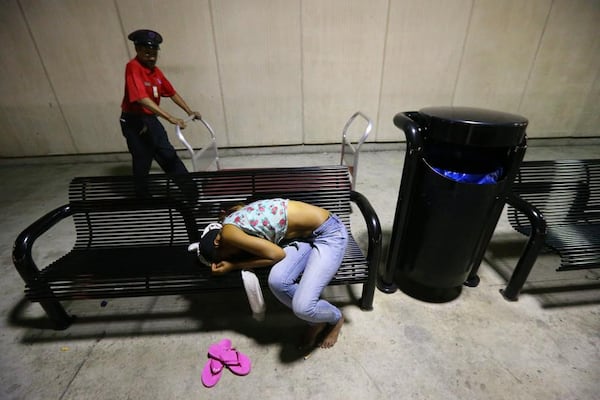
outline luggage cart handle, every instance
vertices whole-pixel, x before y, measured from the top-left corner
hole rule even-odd
[[[183,119],[183,120],[186,124],[191,121],[195,119],[196,118],[195,115],[189,115],[188,117]],[[200,120],[202,119],[200,118],[199,118]]]
[[[360,111],[356,111],[347,121],[342,132],[342,143],[340,165],[347,165],[351,176],[352,188],[353,190],[355,188],[357,177],[359,153],[361,147],[367,139],[372,129],[373,124],[370,118]],[[366,123],[365,129],[360,138],[354,145],[348,135],[348,130],[357,117],[361,117]]]
[[[193,157],[194,152],[193,148],[186,139],[184,135],[183,135],[181,131],[181,127],[177,124],[176,125],[176,133],[178,138],[183,144]],[[184,123],[188,124],[187,123],[192,121],[195,117],[196,116],[188,116],[187,118],[183,119]]]
[[[369,117],[360,111],[357,111],[349,118],[344,127],[342,133],[342,141],[351,145],[351,141],[347,135],[347,131],[357,117],[361,117],[365,120],[367,124],[364,131],[362,136],[357,143],[356,150],[357,152],[368,137],[372,129],[373,124]]]
[[[186,124],[194,120],[200,121],[205,127],[209,132],[211,136],[211,140],[216,140],[216,136],[211,126],[203,118],[196,119],[194,115],[184,118],[183,120]],[[176,125],[176,134],[179,139],[190,153],[193,158],[194,152],[193,148],[186,139],[182,132],[182,131],[179,125]]]
[[[176,125],[176,132],[177,136],[180,141],[188,151],[193,165],[194,171],[198,171],[199,165],[198,167],[199,160],[206,159],[207,155],[216,163],[217,170],[221,169],[218,155],[218,151],[215,132],[209,123],[205,120],[201,118],[197,118],[192,115],[184,119],[184,122],[188,123],[195,120],[201,122],[209,133],[210,135],[210,140],[209,144],[204,146],[202,150],[198,151],[195,151],[191,144],[187,140],[183,134],[179,125]]]

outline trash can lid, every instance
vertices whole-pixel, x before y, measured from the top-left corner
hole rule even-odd
[[[418,111],[428,123],[427,136],[434,140],[448,143],[489,147],[516,146],[522,142],[524,138],[528,120],[522,116],[493,110],[469,107],[427,107]]]

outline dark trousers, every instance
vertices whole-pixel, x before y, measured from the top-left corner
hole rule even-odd
[[[132,156],[133,175],[137,178],[145,177],[149,173],[153,159],[156,161],[166,174],[184,174],[188,172],[186,168],[168,139],[167,133],[157,117],[153,115],[141,115],[122,113],[120,119],[121,129],[123,134],[126,139],[129,151]]]
[[[145,197],[149,195],[144,179],[149,173],[153,159],[155,160],[166,174],[172,175],[175,181],[185,195],[186,199],[193,202],[197,199],[196,188],[193,181],[186,177],[188,171],[168,139],[167,133],[162,124],[155,115],[141,115],[126,113],[122,113],[120,119],[121,130],[127,142],[128,149],[132,156],[132,168],[134,177],[136,181],[136,190],[139,195]]]

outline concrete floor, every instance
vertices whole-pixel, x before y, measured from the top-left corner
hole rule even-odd
[[[524,239],[512,230],[503,214],[480,270],[481,284],[476,288],[465,288],[457,299],[444,303],[427,303],[399,291],[391,295],[376,291],[373,312],[362,312],[354,302],[359,288],[328,288],[326,296],[342,308],[347,320],[337,345],[332,349],[316,351],[305,361],[293,346],[303,326],[267,293],[267,318],[263,323],[253,320],[243,293],[110,300],[106,306],[95,300],[65,303],[67,310],[81,318],[65,332],[47,329],[42,308],[23,299],[23,284],[11,261],[12,244],[18,233],[42,214],[66,202],[68,183],[73,176],[125,174],[130,170],[127,157],[116,157],[112,162],[57,162],[53,159],[0,161],[1,272],[0,289],[0,399],[249,399],[535,399],[600,399],[600,270],[555,272],[559,257],[550,253],[541,255],[518,302],[506,302],[499,293],[516,262]],[[382,223],[386,248],[390,237],[404,154],[402,145],[390,145],[362,153],[357,190],[369,197]],[[209,344],[226,337],[253,361],[252,372],[244,378],[225,372],[217,386],[207,390],[199,380]],[[230,153],[222,158],[223,167],[321,165],[338,163],[338,153],[288,154],[270,155],[267,149],[258,155]],[[61,224],[39,240],[34,254],[40,265],[45,265],[69,249],[74,239],[70,221]],[[525,159],[599,158],[600,146],[597,141],[590,145],[530,146]]]

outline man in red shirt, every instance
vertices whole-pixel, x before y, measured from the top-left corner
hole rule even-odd
[[[155,31],[143,29],[132,32],[128,37],[135,45],[136,57],[128,62],[125,73],[125,91],[121,107],[122,111],[120,121],[122,132],[126,139],[129,151],[132,156],[133,175],[137,178],[142,178],[148,175],[154,158],[166,173],[175,175],[188,173],[188,171],[169,141],[164,127],[158,119],[158,115],[173,124],[185,129],[185,123],[182,119],[174,117],[160,107],[161,97],[168,97],[190,116],[197,118],[201,117],[199,113],[191,110],[182,97],[178,94],[162,72],[156,65],[159,47],[162,42],[162,36]]]

